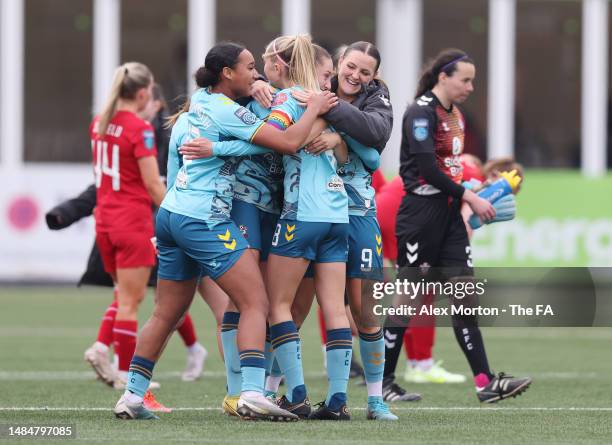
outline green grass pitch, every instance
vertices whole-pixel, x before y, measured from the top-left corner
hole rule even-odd
[[[455,385],[412,385],[408,389],[423,393],[424,399],[418,403],[396,403],[391,407],[401,417],[399,422],[379,423],[365,420],[365,389],[351,381],[348,399],[353,421],[341,423],[301,422],[288,424],[244,422],[224,416],[219,408],[225,391],[223,366],[216,348],[212,316],[203,301],[195,299],[191,312],[201,341],[210,352],[204,377],[195,383],[182,383],[179,376],[185,361],[184,348],[179,338],[173,338],[155,370],[156,379],[163,385],[156,393],[160,401],[176,410],[158,422],[127,422],[116,420],[110,412],[120,393],[98,383],[82,359],[83,351],[94,341],[98,322],[111,297],[110,290],[95,288],[49,287],[3,287],[0,291],[0,424],[36,424],[68,423],[76,425],[77,437],[72,443],[141,443],[146,445],[175,443],[246,444],[428,444],[432,443],[475,444],[595,444],[612,443],[612,329],[577,328],[569,329],[521,329],[493,328],[482,329],[493,370],[534,376],[532,387],[523,396],[490,406],[479,406],[471,382]],[[325,397],[326,381],[322,366],[322,354],[315,317],[311,316],[302,330],[304,367],[311,400],[315,403]],[[468,374],[468,367],[449,328],[439,328],[434,352],[448,370]],[[140,314],[143,323],[152,309],[152,295],[148,295]],[[0,443],[41,443],[37,441],[0,439]],[[402,374],[404,367],[402,360],[398,373]]]

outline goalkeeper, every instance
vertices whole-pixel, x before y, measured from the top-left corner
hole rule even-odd
[[[491,201],[496,202],[513,184],[495,183],[477,194],[461,185],[462,173],[460,158],[464,147],[465,121],[458,107],[473,91],[473,82],[476,72],[474,62],[464,51],[449,48],[441,52],[425,69],[419,83],[414,103],[409,106],[403,117],[400,159],[400,172],[406,193],[399,210],[396,226],[398,253],[399,279],[418,281],[425,277],[429,280],[434,273],[441,272],[440,279],[447,281],[470,281],[474,274],[469,239],[461,214],[461,203],[465,201],[481,222],[488,222],[498,217]],[[453,314],[453,327],[456,338],[472,370],[478,398],[482,403],[491,403],[521,394],[531,383],[531,378],[515,378],[502,373],[495,375],[490,369],[483,339],[475,316]],[[384,335],[388,339],[402,339],[408,320],[404,317],[395,315],[387,318]],[[390,384],[399,356],[402,341],[398,341],[386,348],[385,379]],[[512,210],[502,206],[500,215]],[[502,201],[505,207],[513,204]]]

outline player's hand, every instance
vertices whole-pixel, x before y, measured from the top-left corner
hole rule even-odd
[[[341,143],[341,138],[338,133],[330,132],[324,132],[308,144],[305,147],[305,151],[310,154],[315,156],[319,154],[324,151],[333,149]]]
[[[272,94],[273,90],[272,86],[268,83],[262,80],[257,80],[252,84],[251,89],[251,96],[263,107],[267,109],[271,108],[272,100]]]
[[[499,199],[493,204],[496,214],[494,218],[484,223],[488,224],[512,220],[516,214],[516,203],[514,195],[510,194]],[[469,219],[470,227],[474,230],[480,228],[483,224],[483,221],[475,215],[472,215]]]
[[[337,105],[338,99],[336,95],[328,91],[324,91],[313,95],[309,99],[307,105],[309,107],[315,107],[318,115],[322,115],[328,112],[332,108]]]
[[[463,196],[463,198],[468,204],[474,213],[484,222],[488,221],[494,218],[496,214],[495,210],[492,204],[488,201],[480,197],[470,190],[466,190]]]
[[[313,92],[308,90],[299,90],[293,89],[291,93],[294,99],[296,99],[300,105],[305,106],[306,106],[310,99],[312,95],[317,94]]]
[[[208,158],[213,156],[212,149],[213,143],[209,140],[205,138],[200,137],[192,140],[182,145],[179,149],[179,153],[183,156],[185,160],[190,160],[204,158]]]

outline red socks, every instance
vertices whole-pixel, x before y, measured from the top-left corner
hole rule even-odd
[[[115,323],[115,319],[117,312],[118,303],[116,298],[107,308],[101,321],[97,338],[97,341],[106,345],[106,346],[110,346],[113,339],[113,327]]]
[[[116,320],[114,325],[113,332],[114,348],[119,360],[118,371],[128,371],[129,369],[130,363],[135,351],[137,337],[138,323],[136,320]]]
[[[431,359],[435,338],[435,315],[416,315],[410,318],[409,326],[404,335],[404,342],[406,354],[409,360],[422,360]],[[423,305],[434,305],[433,295],[425,295],[423,299]]]
[[[186,347],[189,347],[196,343],[197,339],[195,330],[192,319],[188,312],[185,316],[183,321],[180,326],[177,327],[177,331],[178,331]]]

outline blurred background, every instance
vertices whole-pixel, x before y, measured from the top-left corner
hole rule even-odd
[[[389,83],[395,114],[394,134],[385,151],[383,171],[388,176],[396,175],[399,164],[399,129],[403,110],[412,100],[421,65],[445,47],[458,47],[468,52],[477,63],[476,91],[462,107],[468,123],[466,150],[484,160],[504,155],[513,156],[527,168],[526,183],[519,197],[518,218],[514,222],[487,227],[478,232],[473,245],[476,265],[612,266],[612,179],[608,173],[612,160],[611,82],[610,0],[91,0],[0,0],[0,282],[75,281],[82,272],[95,234],[91,217],[59,233],[47,230],[43,213],[63,200],[76,195],[92,182],[88,125],[107,92],[115,66],[134,59],[150,66],[173,110],[193,87],[191,76],[215,41],[226,39],[242,42],[253,52],[262,70],[260,55],[268,41],[283,33],[311,32],[315,41],[330,50],[361,39],[376,43],[382,54],[381,77]]]

